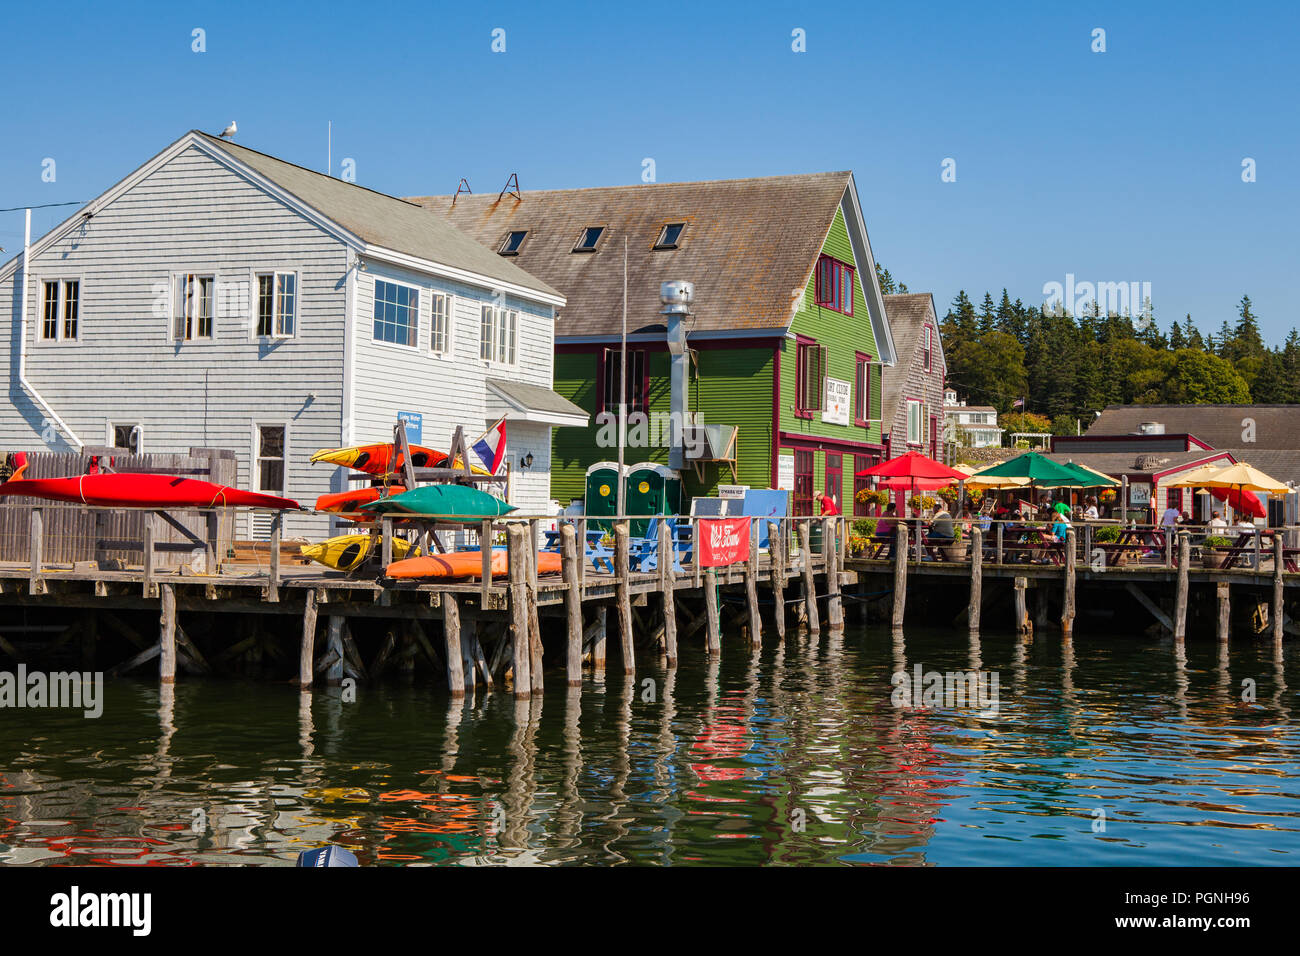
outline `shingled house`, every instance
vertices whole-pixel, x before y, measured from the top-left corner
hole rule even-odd
[[[591,414],[613,413],[619,403],[624,256],[627,260],[628,338],[626,400],[632,410],[663,418],[678,412],[699,425],[722,426],[720,444],[701,455],[650,427],[646,446],[630,449],[628,461],[652,460],[681,471],[689,495],[715,494],[720,484],[789,488],[796,513],[810,513],[814,491],[823,489],[843,503],[853,494],[853,472],[883,456],[881,374],[896,358],[852,173],[836,172],[754,179],[496,194],[423,197],[416,200],[563,294],[568,302],[556,320],[555,390]],[[556,433],[552,461],[552,496],[563,503],[583,495],[587,466],[615,457],[606,432],[596,426]],[[661,314],[660,284],[672,279],[694,283],[692,313],[679,322]],[[729,428],[735,427],[734,460],[726,460]]]
[[[884,372],[883,404],[889,457],[896,457],[913,449],[938,460],[942,460],[946,428],[945,417],[945,385],[946,367],[932,295],[928,293],[888,295],[884,297],[886,312],[898,353],[898,362]]]

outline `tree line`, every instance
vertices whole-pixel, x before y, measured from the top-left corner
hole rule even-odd
[[[986,291],[978,308],[964,290],[958,293],[940,323],[949,386],[970,403],[995,407],[1002,425],[1030,432],[1046,418],[1055,434],[1075,434],[1077,420],[1091,421],[1094,412],[1116,404],[1300,403],[1300,334],[1293,328],[1281,346],[1266,346],[1249,295],[1241,297],[1235,321],[1224,320],[1217,333],[1201,333],[1190,314],[1163,331],[1146,301],[1138,315],[1102,313],[1095,303],[1077,316],[1057,307],[1027,306],[1019,299],[1012,301],[1005,287],[998,302]],[[878,266],[882,289],[887,294],[909,290]],[[1037,421],[1001,421],[1012,413],[1033,415]]]

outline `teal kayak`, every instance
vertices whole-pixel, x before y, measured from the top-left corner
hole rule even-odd
[[[499,517],[515,510],[514,506],[478,488],[462,485],[445,484],[419,487],[360,506],[360,511],[373,513],[426,515],[446,520],[467,522]]]

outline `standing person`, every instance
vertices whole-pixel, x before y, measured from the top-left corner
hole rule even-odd
[[[1177,527],[1180,511],[1171,502],[1163,513],[1160,522],[1161,527],[1167,529],[1173,529]]]
[[[838,516],[840,511],[833,498],[827,495],[823,492],[817,492],[813,499],[819,506],[819,516]]]

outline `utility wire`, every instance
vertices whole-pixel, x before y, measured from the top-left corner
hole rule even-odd
[[[51,203],[27,206],[22,206],[6,208],[0,208],[0,212],[23,211],[27,209],[36,209],[58,207],[62,206],[83,205],[86,201],[70,201],[72,202]]]

